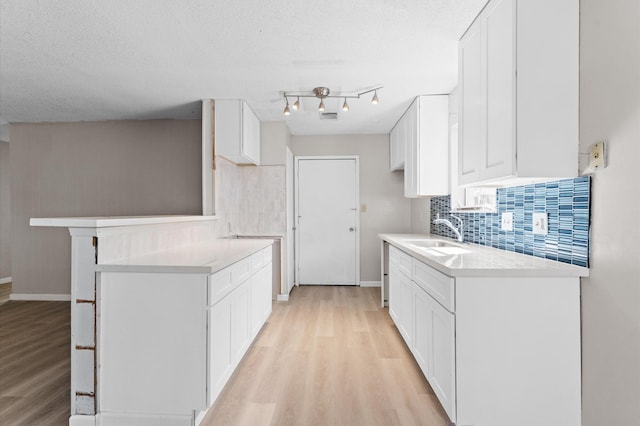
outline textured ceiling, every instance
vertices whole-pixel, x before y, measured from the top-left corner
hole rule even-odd
[[[2,0],[0,4],[0,122],[82,121],[95,120],[200,117],[200,99],[211,98],[244,98],[263,121],[286,120],[293,134],[387,133],[415,95],[448,93],[455,87],[457,78],[457,41],[487,0],[150,0]],[[372,106],[369,95],[350,102],[351,111],[341,112],[338,99],[326,102],[328,111],[338,111],[338,121],[319,120],[316,99],[304,99],[302,110],[284,118],[282,91],[306,91],[320,85],[329,87],[334,92],[352,92],[378,85],[385,86],[379,91],[380,103]]]

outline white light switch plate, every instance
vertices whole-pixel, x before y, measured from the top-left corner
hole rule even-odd
[[[548,216],[546,212],[533,212],[533,224],[532,228],[533,230],[533,234],[544,235],[548,235]]]
[[[512,231],[513,229],[513,212],[503,212],[501,216],[501,230],[508,231]]]

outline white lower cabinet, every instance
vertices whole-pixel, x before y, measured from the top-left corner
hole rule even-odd
[[[580,316],[580,282],[577,276],[550,277],[545,269],[540,275],[510,276],[500,275],[492,276],[486,270],[479,276],[448,276],[408,254],[390,245],[388,274],[389,290],[389,313],[450,420],[456,425],[493,426],[552,426],[579,426],[581,421]]]
[[[97,275],[96,326],[97,337],[96,354],[98,380],[97,401],[99,425],[198,425],[224,387],[271,312],[272,260],[270,246],[213,274],[199,273],[140,272],[102,272]]]
[[[414,325],[415,329],[412,352],[423,373],[427,379],[450,419],[455,422],[456,418],[455,403],[455,318],[453,313],[449,312],[436,301],[423,289],[418,284],[413,283],[413,297]]]
[[[271,247],[268,247],[243,260],[210,276],[211,291],[215,289],[216,282],[225,282],[231,271],[231,285],[232,291],[209,307],[209,373],[208,406],[213,404],[256,336],[264,324],[271,312],[271,282],[272,278]]]

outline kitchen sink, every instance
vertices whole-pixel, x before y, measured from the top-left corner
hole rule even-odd
[[[468,253],[471,251],[455,243],[442,240],[421,239],[419,240],[405,240],[404,243],[413,247],[414,248],[432,255],[439,256],[454,255]]]
[[[404,243],[415,246],[421,248],[431,248],[452,247],[459,247],[457,244],[446,241],[440,240],[425,239],[423,240],[405,240]]]

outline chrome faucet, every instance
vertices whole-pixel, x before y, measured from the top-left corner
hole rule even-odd
[[[439,213],[438,216],[433,222],[434,225],[438,225],[442,224],[450,228],[453,232],[457,238],[457,242],[464,242],[464,223],[460,217],[453,215],[450,216],[458,221],[458,227],[454,226],[449,220],[439,218]]]

